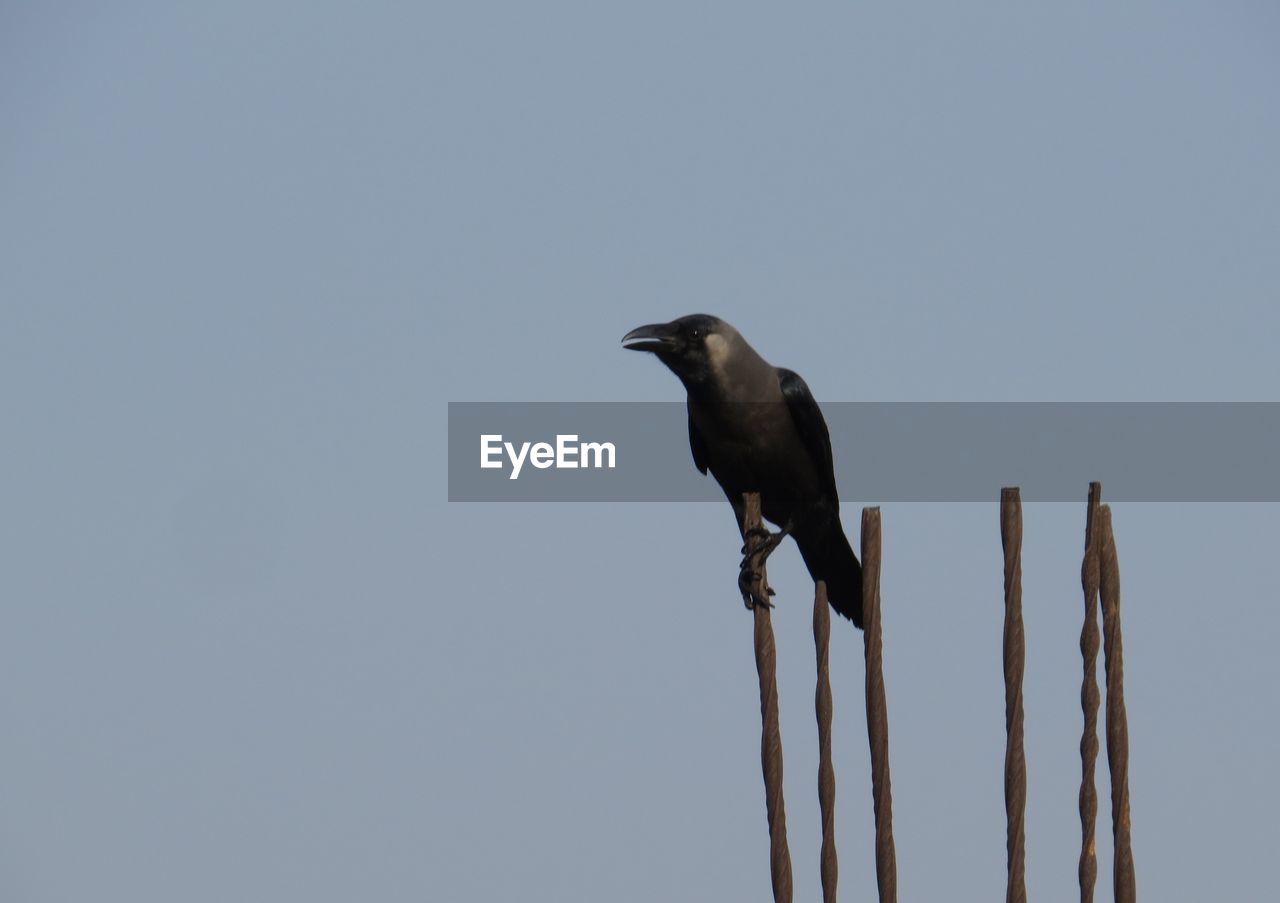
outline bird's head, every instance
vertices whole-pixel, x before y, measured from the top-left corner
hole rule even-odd
[[[665,323],[645,325],[632,330],[621,339],[624,347],[631,350],[652,352],[685,383],[701,383],[708,379],[720,368],[738,334],[732,326],[716,317],[703,314],[693,314]]]

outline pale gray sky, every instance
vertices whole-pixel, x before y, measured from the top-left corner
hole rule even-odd
[[[820,400],[1275,400],[1280,221],[1280,14],[1267,3],[551,3],[60,3],[0,6],[0,413],[0,895],[7,901],[768,900],[769,889],[750,622],[733,590],[738,540],[721,505],[449,505],[444,498],[447,400],[672,400],[680,393],[670,373],[617,345],[628,327],[702,309],[728,318],[773,362],[800,370]],[[1143,897],[1163,901],[1266,898],[1278,805],[1276,505],[1118,505],[1114,512],[1124,585],[1135,860]],[[1004,883],[1000,550],[995,485],[990,505],[885,505],[884,620],[901,899],[998,899]],[[1082,505],[1031,505],[1026,512],[1028,879],[1036,900],[1073,900],[1078,839],[1078,562],[1084,522]],[[773,561],[789,818],[798,900],[818,896],[809,591],[791,545]],[[858,634],[839,623],[834,644],[839,845],[845,898],[871,895],[873,855]],[[1105,807],[1099,899],[1108,899]],[[836,449],[841,468],[857,468],[857,448]]]

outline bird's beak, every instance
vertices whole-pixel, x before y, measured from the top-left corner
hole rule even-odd
[[[630,350],[656,352],[675,349],[677,342],[677,329],[669,323],[645,325],[632,330],[621,339],[625,348]]]

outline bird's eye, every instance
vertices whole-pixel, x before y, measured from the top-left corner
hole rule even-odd
[[[694,328],[691,333],[692,338],[697,339],[702,338],[703,332],[700,328]]]

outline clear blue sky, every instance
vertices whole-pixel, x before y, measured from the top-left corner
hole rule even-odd
[[[1280,14],[1268,3],[546,3],[51,3],[0,7],[0,896],[9,901],[768,900],[769,890],[750,623],[733,589],[738,539],[721,505],[448,505],[444,499],[447,400],[678,399],[673,377],[617,344],[628,327],[702,309],[728,318],[773,362],[800,370],[820,400],[1269,400],[1277,398],[1280,264]],[[1276,506],[1150,505],[1115,508],[1124,590],[1135,853],[1140,891],[1150,900],[1257,899],[1272,878],[1278,802]],[[991,505],[885,505],[883,599],[901,899],[996,900],[1004,886],[1000,550],[995,485]],[[1072,900],[1076,891],[1081,504],[1026,509],[1028,876],[1036,900]],[[771,565],[796,898],[817,898],[817,819],[808,589],[791,545]],[[845,898],[871,895],[872,839],[858,634],[838,623],[834,649],[839,846]],[[1100,899],[1108,899],[1109,823],[1102,807]],[[836,449],[842,468],[857,468],[857,448]]]

